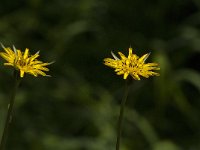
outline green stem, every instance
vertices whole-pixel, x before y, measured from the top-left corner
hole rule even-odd
[[[3,150],[5,146],[8,133],[10,124],[12,120],[13,108],[15,97],[17,89],[20,83],[20,78],[17,71],[14,71],[14,82],[13,89],[11,94],[10,101],[8,105],[8,110],[6,118],[6,120],[2,136],[0,146],[0,150]]]
[[[119,150],[120,146],[121,134],[122,129],[122,125],[124,110],[125,104],[127,99],[129,90],[129,85],[128,80],[127,78],[126,83],[125,90],[123,98],[121,102],[120,112],[118,120],[117,136],[116,149],[117,150]]]

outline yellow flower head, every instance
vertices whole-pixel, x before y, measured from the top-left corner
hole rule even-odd
[[[49,76],[43,71],[49,71],[49,69],[45,66],[52,64],[50,63],[44,63],[41,61],[37,60],[37,59],[39,56],[39,52],[35,53],[37,54],[31,55],[29,53],[29,49],[27,48],[26,47],[25,52],[21,52],[23,51],[16,49],[13,45],[13,50],[9,47],[7,47],[7,48],[2,45],[3,48],[5,52],[0,52],[0,56],[6,60],[7,62],[3,64],[7,66],[13,66],[17,71],[18,69],[20,73],[20,77],[24,77],[24,73],[27,73],[32,75],[36,77],[39,75],[45,76]]]
[[[150,53],[146,54],[141,57],[139,57],[135,54],[132,53],[132,48],[129,48],[129,54],[127,58],[123,53],[119,52],[118,53],[120,57],[119,59],[112,51],[111,53],[114,58],[115,59],[109,58],[105,58],[104,60],[104,64],[112,68],[114,68],[117,75],[123,75],[123,79],[127,79],[128,75],[130,75],[136,80],[140,80],[140,76],[147,78],[150,76],[159,76],[159,73],[153,72],[155,70],[160,70],[157,63],[145,63],[146,59],[149,57]]]

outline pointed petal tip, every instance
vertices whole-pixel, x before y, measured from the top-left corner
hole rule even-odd
[[[151,53],[147,53],[143,55],[140,59],[141,62],[142,60],[143,64],[147,59]]]
[[[17,50],[13,44],[13,49],[15,53],[16,54],[17,54]]]
[[[145,60],[150,56],[151,52],[147,53],[146,59]]]
[[[36,55],[39,55],[40,51],[40,50],[36,52]]]
[[[46,75],[46,77],[53,77],[50,75]]]
[[[0,42],[2,48],[5,49],[5,46]]]
[[[53,61],[47,64],[49,64],[50,65],[55,63],[57,61]]]
[[[111,50],[111,54],[115,60],[119,60],[119,59]]]

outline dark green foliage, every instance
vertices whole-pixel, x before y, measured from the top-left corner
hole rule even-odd
[[[27,74],[20,85],[15,103],[14,116],[7,144],[7,150],[114,150],[116,139],[116,128],[119,106],[123,93],[124,82],[121,76],[116,76],[113,70],[103,65],[103,58],[111,56],[110,51],[121,51],[127,55],[130,44],[139,56],[145,53],[151,52],[149,62],[159,62],[161,76],[134,82],[131,87],[126,107],[123,129],[121,150],[177,150],[200,149],[200,118],[200,76],[199,72],[200,44],[200,4],[198,0],[155,0],[151,1],[133,0],[118,1],[110,0],[46,0],[10,0],[0,2],[0,40],[6,47],[14,45],[23,51],[27,46],[33,54],[40,49],[40,58],[45,62],[56,61],[49,67],[52,78],[42,77],[35,78]],[[1,58],[0,73],[0,122],[1,134],[7,106],[9,93],[12,88],[11,78],[12,70],[5,67]]]

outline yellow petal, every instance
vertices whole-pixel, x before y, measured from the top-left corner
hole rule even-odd
[[[28,58],[29,53],[29,49],[27,48],[26,47],[23,58],[26,59]]]
[[[129,57],[129,60],[132,56],[132,48],[130,46],[129,51],[128,59]]]
[[[20,76],[21,78],[24,77],[24,71],[20,70]]]
[[[149,57],[150,53],[148,53],[144,55],[140,58],[139,59],[138,61],[141,63],[144,63],[148,57]]]
[[[118,53],[122,60],[125,59],[126,59],[126,57],[123,53],[119,52]]]
[[[122,78],[126,79],[127,79],[127,78],[129,74],[130,73],[126,72],[124,73],[124,77]]]
[[[136,80],[140,80],[140,77],[136,74],[132,74],[132,77]]]

